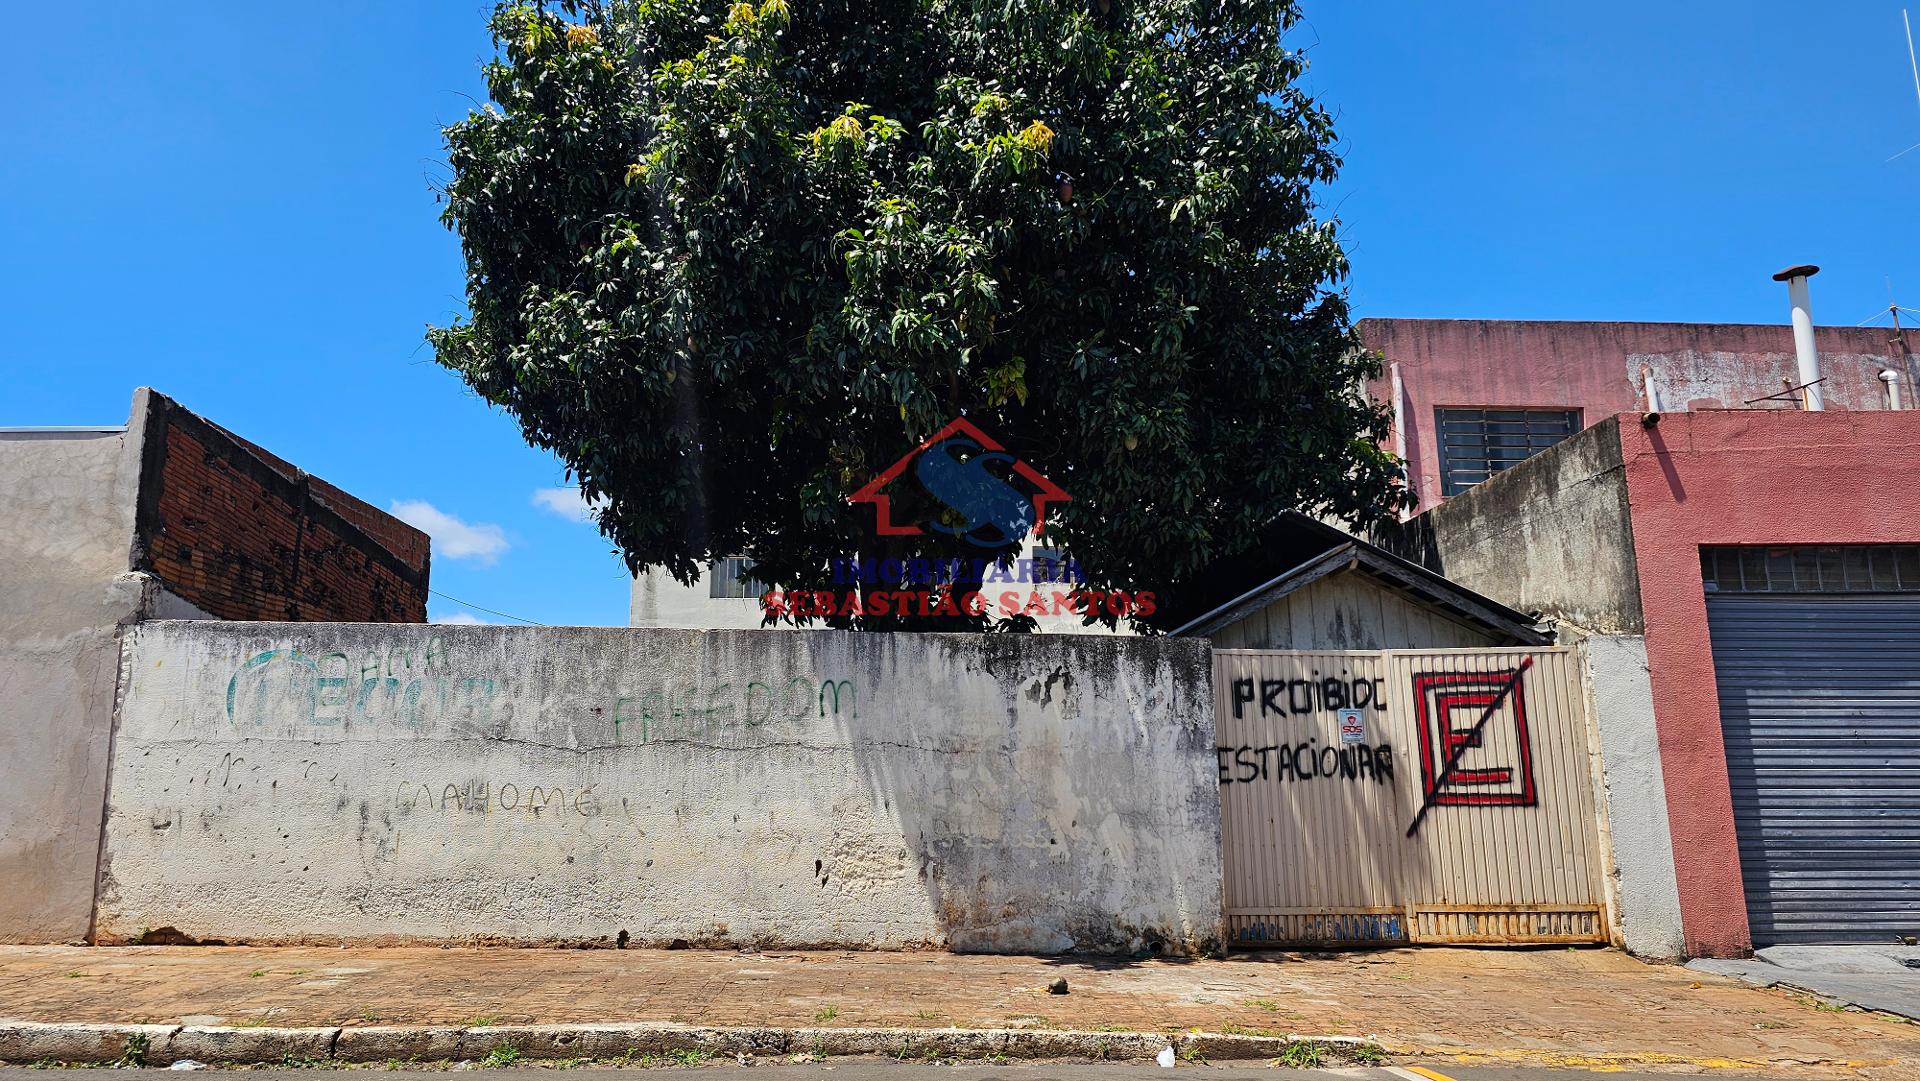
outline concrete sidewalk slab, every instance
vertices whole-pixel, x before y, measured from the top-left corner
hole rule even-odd
[[[1421,949],[1349,954],[1256,954],[1219,961],[1038,958],[946,954],[289,947],[0,947],[0,1021],[39,1023],[0,1027],[0,1056],[110,1062],[126,1051],[127,1025],[143,1023],[143,1055],[278,1062],[282,1055],[349,1061],[476,1059],[503,1044],[530,1058],[604,1058],[691,1046],[724,1054],[870,1054],[942,1057],[1141,1058],[1173,1041],[1192,1058],[1273,1057],[1302,1036],[1370,1038],[1395,1055],[1434,1055],[1485,1063],[1789,1071],[1782,1076],[1901,1078],[1920,1076],[1920,1026],[1868,1014],[1837,1012],[1679,967],[1647,965],[1613,951]],[[1047,984],[1064,975],[1069,994],[1047,994]],[[70,1055],[45,1050],[55,1042],[90,1052]]]
[[[1691,969],[1739,979],[1761,987],[1785,987],[1805,991],[1833,1002],[1920,1020],[1920,947],[1869,944],[1837,946],[1776,946],[1759,950],[1753,959],[1734,960],[1702,959],[1688,963]]]

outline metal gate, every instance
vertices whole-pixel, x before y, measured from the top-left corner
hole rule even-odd
[[[1804,595],[1709,593],[1707,604],[1729,777],[1751,936],[1756,946],[1786,943],[1893,941],[1893,935],[1920,933],[1920,593]]]
[[[1588,942],[1608,939],[1594,791],[1596,764],[1578,658],[1570,648],[1363,652],[1216,650],[1214,655],[1227,919],[1230,939],[1238,946],[1404,942]]]

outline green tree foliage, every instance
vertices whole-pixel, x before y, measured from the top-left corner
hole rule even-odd
[[[1313,191],[1338,168],[1329,116],[1298,87],[1305,60],[1282,41],[1299,14],[1291,0],[762,0],[605,0],[498,7],[491,23],[500,54],[485,70],[493,102],[445,131],[453,177],[443,195],[467,256],[469,318],[428,333],[440,360],[570,466],[589,495],[608,500],[600,525],[634,568],[662,565],[685,580],[708,558],[743,553],[759,561],[758,578],[794,588],[823,583],[829,558],[876,551],[871,517],[846,497],[925,436],[964,414],[1073,494],[1047,529],[1104,588],[1169,590],[1210,561],[1246,549],[1273,514],[1290,507],[1362,522],[1390,511],[1400,498],[1394,461],[1377,448],[1387,421],[1358,389],[1379,363],[1359,350],[1338,285],[1347,267],[1332,221],[1318,216]],[[888,554],[948,552],[935,537]]]

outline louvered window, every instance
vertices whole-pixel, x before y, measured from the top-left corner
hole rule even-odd
[[[1453,496],[1565,439],[1579,430],[1580,413],[1576,410],[1515,409],[1467,409],[1445,408],[1436,410],[1444,496]]]

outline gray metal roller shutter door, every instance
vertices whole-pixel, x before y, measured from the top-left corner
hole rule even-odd
[[[1708,612],[1746,899],[1753,943],[1889,942],[1895,934],[1920,934],[1920,594],[1708,594]]]

